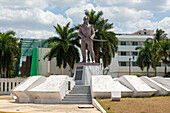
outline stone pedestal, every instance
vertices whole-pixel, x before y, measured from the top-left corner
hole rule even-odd
[[[76,67],[75,73],[74,75],[74,79],[76,83],[76,85],[90,85],[91,77],[94,75],[102,75],[102,72],[101,67],[99,63],[78,63]]]

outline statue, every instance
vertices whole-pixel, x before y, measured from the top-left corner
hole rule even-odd
[[[95,31],[94,30],[93,25],[89,24],[89,17],[85,16],[83,19],[84,23],[79,26],[79,32],[78,34],[81,38],[82,39],[81,44],[81,51],[83,59],[82,63],[83,62],[86,62],[86,43],[88,47],[88,49],[90,52],[91,58],[93,63],[95,63],[95,54],[93,48],[93,40],[95,35]]]

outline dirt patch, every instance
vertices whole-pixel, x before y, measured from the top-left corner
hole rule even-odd
[[[159,97],[143,98],[122,98],[120,102],[112,102],[111,99],[97,99],[97,100],[108,113],[170,113],[170,96],[167,96],[163,97]],[[108,111],[108,106],[111,109],[109,110]]]

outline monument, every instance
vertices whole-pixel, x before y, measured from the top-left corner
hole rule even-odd
[[[86,61],[86,45],[88,46],[88,50],[90,51],[91,58],[93,63],[95,63],[95,54],[93,48],[93,40],[95,35],[95,31],[94,30],[93,25],[89,24],[89,17],[85,16],[84,19],[83,17],[84,23],[79,26],[79,32],[78,34],[81,38],[82,39],[81,44],[81,50],[83,61],[81,62],[85,63]]]
[[[95,63],[95,54],[93,48],[93,42],[95,35],[95,31],[93,27],[93,25],[89,24],[89,17],[85,16],[83,19],[84,23],[79,25],[79,31],[78,35],[80,36],[82,40],[81,41],[81,48],[82,58],[83,58],[82,62],[77,64],[75,73],[74,78],[75,81],[77,85],[90,85],[91,77],[93,75],[101,75],[102,73],[100,66],[100,64],[99,63]],[[90,56],[91,56],[92,63],[86,63],[86,46],[87,48],[90,52]]]

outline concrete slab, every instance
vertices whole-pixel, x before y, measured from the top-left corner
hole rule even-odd
[[[161,77],[152,77],[151,79],[159,83],[169,89],[170,89],[170,79],[165,78]]]
[[[146,97],[151,96],[157,92],[158,91],[150,87],[144,82],[139,78],[137,76],[129,75],[124,75],[122,76],[118,79],[123,85],[124,85],[132,90],[133,90],[132,98],[133,97]]]
[[[114,101],[120,101],[121,97],[121,91],[112,91],[111,94],[111,100]]]
[[[83,106],[92,105],[90,104],[41,104],[25,103],[15,103],[15,101],[13,100],[0,100],[1,105],[0,106],[0,111],[5,111],[2,113],[11,112],[20,113],[20,112],[24,113],[22,112],[31,113],[100,113],[100,111],[99,111],[95,108],[93,108],[79,109],[78,106]]]
[[[29,90],[39,85],[45,81],[46,79],[45,77],[41,76],[32,76],[34,77],[30,77],[23,82],[15,88],[12,92],[13,95],[17,97],[17,100],[15,101],[22,102],[33,102],[33,100],[31,96],[28,91]]]
[[[67,91],[67,85],[69,78],[67,75],[51,75],[51,76],[47,78],[47,80],[43,83],[36,87],[31,89],[28,91],[32,97],[35,103],[61,103],[61,101],[64,97]]]
[[[122,84],[118,81],[117,82],[114,78],[113,83],[113,90],[116,91],[120,91],[121,93],[121,97],[128,97],[132,96],[133,91]]]
[[[91,87],[92,97],[105,98],[111,98],[111,93],[113,90],[113,86],[112,88],[113,84],[112,77],[109,75],[94,75],[96,76],[92,76]]]
[[[148,85],[152,88],[157,90],[158,92],[154,95],[158,96],[161,96],[168,95],[169,92],[170,94],[170,90],[159,83],[155,81],[148,77],[143,77],[145,76],[139,78],[142,80]]]

